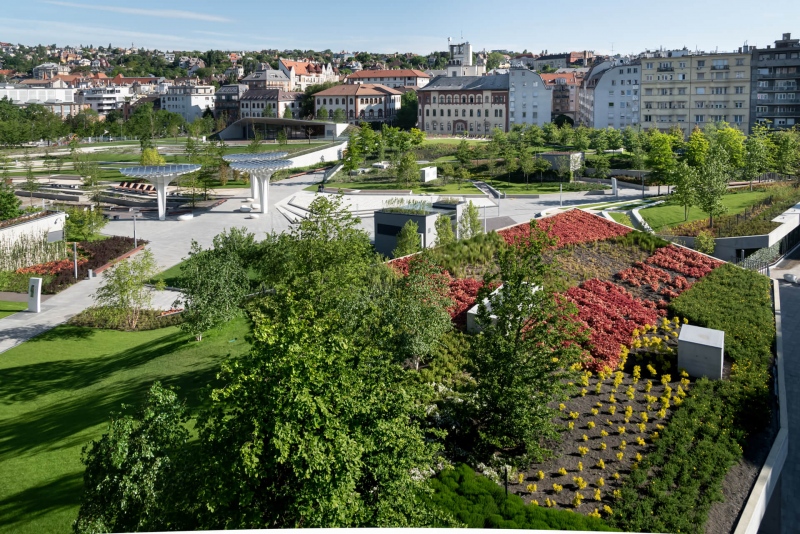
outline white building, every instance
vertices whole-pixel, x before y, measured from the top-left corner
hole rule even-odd
[[[508,74],[509,80],[509,128],[516,124],[529,125],[535,124],[541,126],[550,121],[552,109],[552,93],[546,86],[540,75],[526,68],[511,68]]]
[[[329,118],[338,110],[342,110],[348,122],[355,124],[361,121],[376,121],[380,122],[393,120],[397,112],[401,107],[401,101],[402,93],[395,89],[376,84],[346,84],[333,87],[315,94],[315,115],[318,116],[322,109],[326,109]]]
[[[15,105],[22,107],[33,104],[38,104],[43,106],[60,117],[65,118],[76,114],[85,106],[76,102],[76,90],[72,88],[30,88],[22,86],[4,85],[0,85],[0,99],[7,98],[11,100]]]
[[[419,70],[409,69],[397,69],[393,70],[362,70],[349,75],[346,78],[345,83],[350,84],[366,83],[367,84],[378,84],[393,88],[412,87],[418,88],[423,87],[429,83],[430,79],[429,75]]]
[[[188,84],[184,85],[176,85],[167,88],[167,94],[161,97],[161,109],[181,114],[187,122],[191,122],[202,116],[207,109],[213,111],[215,107],[215,87],[210,85],[197,85]]]
[[[51,78],[60,74],[70,74],[70,68],[65,65],[61,65],[53,63],[43,63],[33,68],[32,72],[34,78],[39,79]]]
[[[288,92],[278,89],[249,89],[239,97],[239,118],[262,117],[269,115],[275,118],[284,118],[288,108],[291,112],[293,118],[300,118],[301,108],[301,104],[304,93],[300,92]],[[269,109],[269,113],[264,113]]]
[[[310,85],[315,85],[327,82],[335,82],[339,81],[338,75],[330,64],[324,65],[308,61],[293,61],[281,59],[279,62],[279,70],[285,74],[290,79],[290,89],[298,91],[304,91]]]
[[[103,115],[113,110],[121,110],[125,101],[133,99],[134,94],[129,86],[110,86],[108,87],[96,87],[84,89],[79,92],[77,99],[79,103],[87,104],[95,111],[99,114]]]
[[[447,77],[472,76],[482,76],[486,74],[486,66],[484,60],[479,58],[475,65],[473,59],[472,45],[468,42],[457,44],[449,44],[450,58],[447,63]]]
[[[604,62],[594,67],[584,79],[579,91],[579,112],[578,123],[589,127],[598,128],[612,127],[618,129],[622,129],[628,126],[635,126],[639,125],[640,103],[641,65],[639,61],[629,62],[613,61],[615,62]]]

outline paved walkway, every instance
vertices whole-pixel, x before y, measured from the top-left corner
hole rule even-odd
[[[789,426],[789,446],[787,458],[781,476],[781,521],[782,531],[787,534],[797,532],[800,524],[800,508],[798,504],[798,495],[800,495],[800,331],[797,327],[800,322],[800,286],[781,282],[780,292],[782,319],[782,326],[787,409]]]

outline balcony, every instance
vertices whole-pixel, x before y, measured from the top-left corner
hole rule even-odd
[[[729,65],[712,65],[711,68],[711,70],[728,70],[730,69]]]
[[[658,73],[659,72],[672,72],[674,71],[674,67],[670,66],[661,66],[656,69]]]
[[[767,111],[769,112],[756,112],[756,114],[759,118],[780,117],[796,117],[800,120],[800,110],[792,112],[787,111],[779,112]]]

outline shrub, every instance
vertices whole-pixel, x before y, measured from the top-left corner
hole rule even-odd
[[[708,231],[701,231],[697,236],[695,243],[695,249],[699,252],[707,254],[713,254],[715,247],[715,241],[713,235]]]
[[[603,520],[567,511],[550,509],[533,505],[526,505],[519,496],[511,494],[506,496],[503,488],[486,478],[476,475],[468,466],[461,464],[454,469],[446,470],[430,481],[433,491],[430,500],[438,507],[469,528],[542,529],[549,529],[599,531],[613,531]],[[431,526],[452,526],[442,521]]]
[[[93,306],[86,309],[71,318],[68,323],[75,326],[114,330],[128,330],[123,316],[114,308]],[[180,313],[163,316],[161,311],[155,310],[143,310],[136,325],[135,331],[153,330],[178,325],[183,321]]]

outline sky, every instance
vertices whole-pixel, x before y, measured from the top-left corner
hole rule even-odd
[[[0,18],[0,41],[27,44],[136,46],[164,51],[213,49],[237,51],[272,49],[330,49],[334,51],[413,52],[420,54],[447,50],[447,37],[472,42],[474,51],[500,49],[553,53],[593,49],[597,53],[636,53],[650,48],[732,51],[746,43],[763,47],[791,31],[800,39],[800,2],[760,3],[742,0],[674,0],[666,4],[639,0],[548,2],[516,0],[497,2],[470,0],[405,0],[397,2],[356,0],[168,0],[103,0],[4,0]]]

